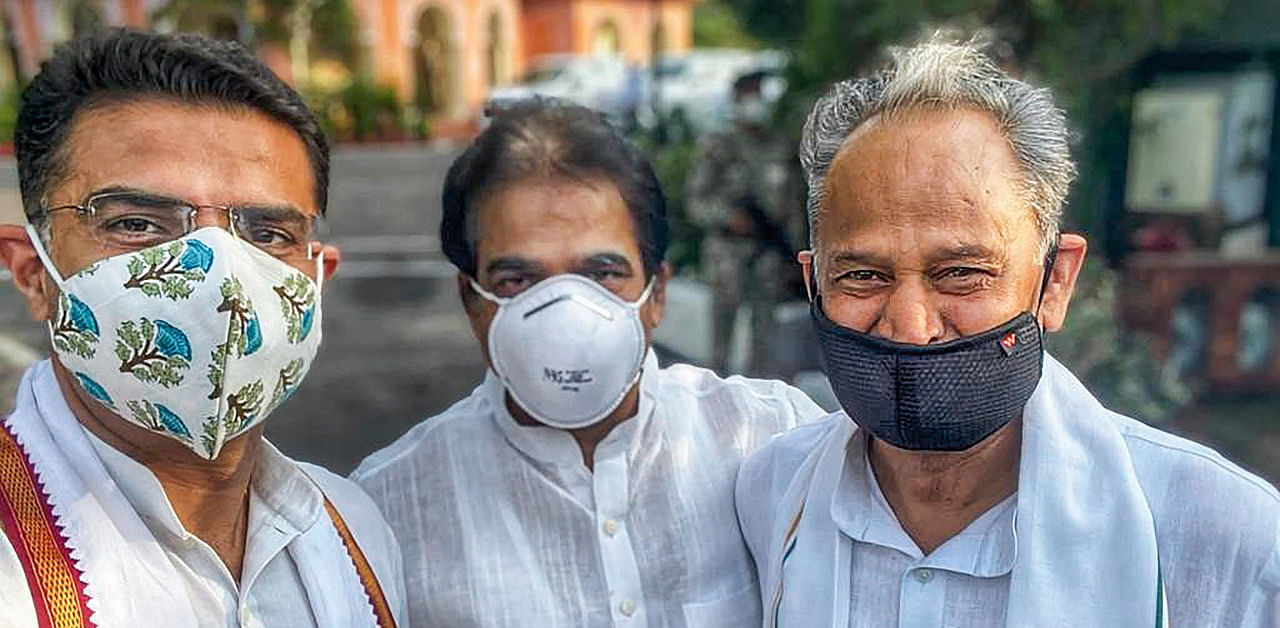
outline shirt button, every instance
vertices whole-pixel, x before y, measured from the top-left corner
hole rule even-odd
[[[602,526],[603,531],[607,536],[612,537],[617,533],[618,528],[618,524],[614,519],[609,519],[604,522]]]
[[[634,602],[630,600],[626,600],[621,603],[619,607],[619,611],[625,616],[629,617],[633,615],[636,610],[636,606]]]
[[[919,569],[915,571],[915,578],[921,583],[926,583],[930,582],[933,578],[934,574],[932,570],[928,569]]]
[[[241,623],[245,625],[250,624],[252,617],[251,613],[247,607],[241,609],[240,614],[240,619]]]

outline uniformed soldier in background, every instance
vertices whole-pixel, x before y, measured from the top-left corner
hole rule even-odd
[[[755,376],[772,375],[768,359],[774,306],[786,296],[786,266],[792,259],[795,244],[802,242],[804,223],[797,177],[794,173],[794,147],[770,129],[771,106],[764,87],[773,77],[760,71],[739,77],[733,85],[733,125],[729,130],[705,136],[699,145],[689,183],[687,212],[690,220],[705,232],[701,254],[702,275],[713,289],[713,368],[725,373],[729,368],[734,321],[741,306],[747,306],[751,320],[749,356],[741,368]]]

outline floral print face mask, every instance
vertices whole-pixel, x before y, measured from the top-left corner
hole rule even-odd
[[[180,441],[201,458],[215,459],[225,443],[261,422],[293,393],[309,369],[320,343],[320,283],[218,227],[201,228],[182,238],[157,246],[104,259],[65,279],[60,277],[33,228],[27,228],[45,267],[61,290],[55,316],[49,323],[52,344],[59,359],[87,395],[129,422]],[[317,277],[322,277],[321,259],[317,259]]]

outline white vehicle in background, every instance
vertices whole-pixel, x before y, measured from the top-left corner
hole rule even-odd
[[[682,131],[694,134],[723,130],[731,123],[732,105],[732,85],[737,78],[755,72],[763,72],[769,75],[763,86],[765,99],[771,104],[785,92],[786,84],[783,76],[788,60],[787,54],[777,51],[754,51],[738,49],[695,49],[685,53],[663,55],[659,60],[653,87],[654,91],[655,112],[660,119]]]
[[[614,56],[557,54],[543,56],[534,60],[525,76],[516,84],[494,88],[490,92],[487,104],[488,109],[500,109],[503,105],[535,96],[559,98],[601,111],[611,116],[621,116],[630,105],[629,93],[637,88],[633,84],[635,71],[621,58]]]

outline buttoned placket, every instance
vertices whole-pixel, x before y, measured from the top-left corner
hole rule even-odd
[[[901,526],[881,490],[867,456],[865,439],[858,438],[849,444],[849,451],[856,452],[846,458],[839,497],[833,501],[833,514],[842,533],[857,544],[870,544],[896,551],[909,559],[899,579],[898,627],[932,627],[945,625],[946,600],[952,572],[962,577],[989,578],[1009,574],[1016,554],[1016,537],[1013,533],[1016,496],[1010,496],[975,519],[960,533],[926,556]],[[849,555],[856,567],[857,550]],[[990,535],[993,527],[1004,532]]]
[[[615,626],[647,626],[647,610],[643,602],[639,570],[628,527],[626,523],[629,509],[629,488],[626,441],[610,437],[597,451],[592,476],[592,487],[598,543],[605,581],[609,592],[611,615]]]

